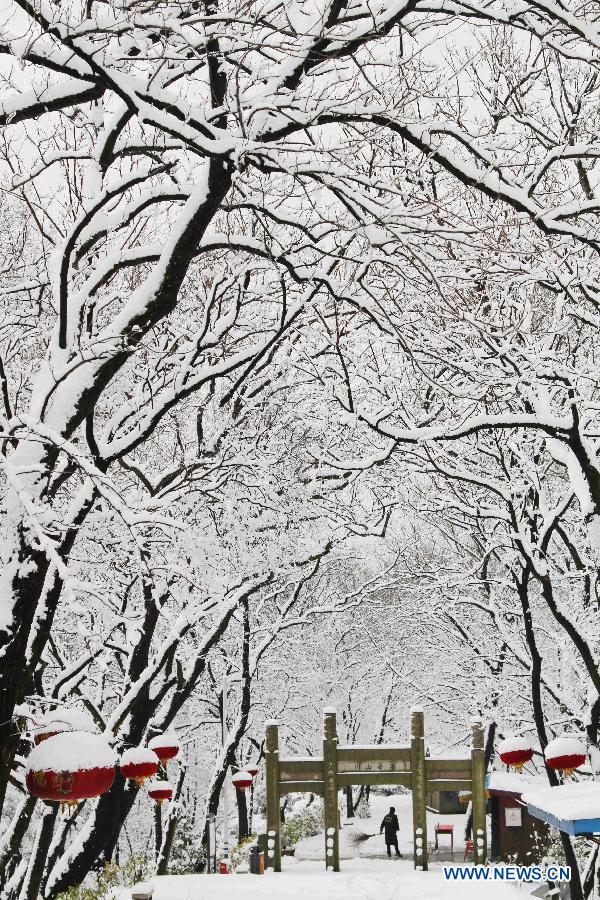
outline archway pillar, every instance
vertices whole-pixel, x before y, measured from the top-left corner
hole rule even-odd
[[[482,721],[474,718],[471,723],[471,768],[472,790],[472,826],[474,850],[474,863],[481,864],[486,863],[487,855],[486,799],[485,772],[484,733]]]
[[[413,853],[414,867],[426,871],[428,866],[427,822],[426,815],[426,774],[424,732],[424,713],[420,707],[412,707],[411,712],[411,764],[412,776],[411,780],[413,824]]]
[[[339,849],[339,819],[338,796],[338,754],[336,720],[336,711],[328,707],[324,712],[323,763],[324,824],[325,828],[325,844],[326,866],[327,870],[339,872],[340,868]]]
[[[265,865],[272,868],[276,872],[281,872],[281,820],[280,787],[279,736],[279,728],[277,722],[271,721],[266,723],[265,758],[267,842]]]

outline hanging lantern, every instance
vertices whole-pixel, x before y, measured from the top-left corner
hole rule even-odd
[[[154,738],[149,741],[148,746],[158,757],[163,765],[178,755],[180,750],[180,744],[177,736],[173,733],[165,733]]]
[[[153,780],[148,787],[148,794],[159,806],[166,800],[171,800],[173,796],[173,788],[169,781],[163,780]]]
[[[544,753],[547,765],[552,769],[562,771],[565,775],[569,775],[586,761],[587,755],[584,744],[577,737],[569,735],[563,735],[552,740],[545,749]]]
[[[153,776],[157,773],[159,765],[159,761],[156,753],[148,748],[142,747],[137,747],[126,750],[121,757],[120,764],[120,770],[124,777],[134,780],[140,786],[146,778]]]
[[[27,761],[26,770],[26,783],[28,791],[36,798],[73,805],[84,799],[96,797],[106,792],[113,785],[115,774],[115,754],[103,737],[85,732],[75,731],[66,733],[60,733],[46,739],[32,750]]]
[[[247,771],[241,771],[233,775],[231,780],[236,789],[240,791],[246,790],[252,784],[253,776]]]
[[[85,710],[78,708],[60,708],[47,713],[41,722],[33,729],[33,739],[36,746],[49,738],[61,733],[79,731],[92,733],[96,731],[96,725],[90,714]]]
[[[498,753],[502,762],[519,770],[528,762],[532,759],[534,752],[530,740],[524,737],[516,736],[511,736],[502,741],[498,747]]]
[[[252,777],[254,779],[256,778],[260,770],[259,766],[253,765],[248,765],[247,767],[246,765],[244,771],[248,772]]]

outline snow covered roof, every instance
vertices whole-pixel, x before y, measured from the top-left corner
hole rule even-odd
[[[55,771],[72,772],[97,768],[108,768],[114,766],[116,761],[115,753],[103,737],[81,731],[61,733],[49,738],[34,748],[27,759],[26,771]]]
[[[570,834],[576,834],[600,832],[600,783],[586,781],[552,787],[534,788],[523,793],[523,799],[533,815]]]
[[[519,795],[530,789],[543,788],[548,786],[547,778],[541,775],[537,776],[527,776],[514,772],[493,771],[487,776],[486,783],[487,787],[491,792],[502,793],[507,793]]]
[[[410,749],[410,743],[398,744],[392,744],[388,743],[380,744],[356,744],[342,744],[338,745],[338,750],[372,750],[375,752],[379,750],[405,750]]]
[[[322,763],[324,758],[320,757],[295,757],[283,757],[283,756],[279,758],[281,763],[290,762],[295,762]]]

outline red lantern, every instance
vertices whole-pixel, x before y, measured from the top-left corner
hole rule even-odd
[[[142,747],[137,747],[126,750],[123,754],[120,761],[120,770],[124,777],[134,780],[139,785],[143,784],[144,780],[148,777],[154,776],[158,772],[159,762],[158,757],[152,750]]]
[[[232,776],[232,783],[238,791],[242,791],[248,788],[252,783],[253,778],[251,774],[247,771],[241,771],[236,774]]]
[[[168,760],[175,758],[179,754],[180,746],[177,736],[173,733],[165,733],[154,738],[148,743],[148,747],[157,755],[163,765],[167,765]]]
[[[72,805],[84,799],[96,797],[106,792],[113,785],[115,774],[115,759],[113,751],[102,737],[84,732],[70,732],[57,734],[46,739],[32,751],[27,761],[26,774],[26,784],[29,791],[35,797],[45,800],[58,801],[62,804]]]
[[[153,780],[148,787],[148,793],[151,798],[154,799],[157,804],[161,805],[166,800],[172,799],[173,795],[173,788],[169,781],[162,780]]]
[[[91,715],[84,710],[77,708],[59,708],[48,713],[43,720],[35,729],[33,733],[33,739],[36,746],[45,740],[58,734],[66,732],[82,731],[93,733],[97,728]]]
[[[35,746],[41,743],[45,740],[52,737],[62,732],[58,731],[44,731],[42,732],[36,732],[33,737]]]
[[[499,744],[498,749],[499,756],[502,762],[517,769],[521,769],[524,765],[532,759],[534,751],[529,740],[523,737],[512,736],[507,738]]]
[[[587,755],[584,745],[578,738],[570,735],[563,735],[552,740],[545,749],[544,753],[547,765],[552,769],[562,771],[567,775],[571,774],[573,770],[580,766],[586,761]]]
[[[245,767],[244,771],[248,772],[252,777],[254,780],[258,774],[260,770],[258,766],[254,765],[249,765]]]

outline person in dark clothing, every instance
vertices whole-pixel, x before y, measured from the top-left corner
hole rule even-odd
[[[398,839],[397,834],[399,830],[399,822],[394,807],[390,807],[390,811],[383,818],[380,828],[380,834],[384,832],[388,858],[391,857],[391,849],[393,846],[397,857],[401,856],[398,846]]]

